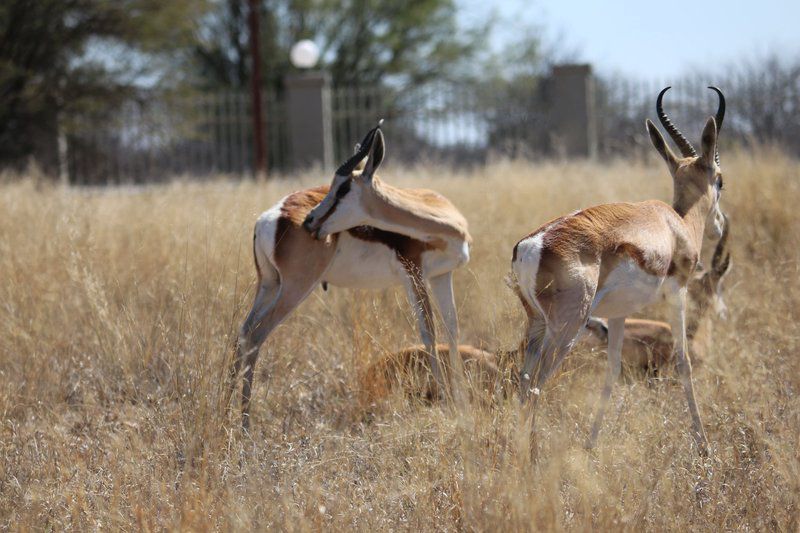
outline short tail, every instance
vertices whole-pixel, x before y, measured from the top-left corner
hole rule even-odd
[[[258,278],[260,280],[262,276],[262,274],[257,255],[256,246],[256,233],[254,230],[253,239],[253,255],[255,267],[257,272]]]

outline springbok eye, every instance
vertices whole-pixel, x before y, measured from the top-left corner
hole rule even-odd
[[[716,185],[718,190],[721,191],[723,188],[723,179],[721,175],[719,176],[718,176]]]
[[[349,179],[343,183],[342,184],[337,190],[335,195],[337,199],[341,199],[342,198],[349,192],[351,186],[351,182]]]

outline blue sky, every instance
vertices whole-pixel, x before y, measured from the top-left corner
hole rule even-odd
[[[722,66],[741,60],[755,60],[771,52],[795,56],[800,54],[800,0],[767,0],[753,1],[731,0],[666,0],[661,2],[628,0],[591,1],[581,0],[506,0],[494,3],[478,0],[457,0],[464,21],[479,20],[495,12],[503,22],[493,39],[495,45],[502,44],[518,21],[542,27],[548,40],[568,50],[576,51],[579,57],[593,63],[603,72],[618,72],[638,78],[677,76],[684,72]]]

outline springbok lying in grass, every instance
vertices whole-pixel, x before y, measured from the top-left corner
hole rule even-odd
[[[267,337],[318,285],[377,289],[404,284],[418,323],[421,337],[438,384],[445,384],[437,359],[435,330],[428,289],[428,283],[442,315],[450,348],[451,369],[461,368],[457,350],[458,324],[452,285],[452,271],[468,261],[470,239],[465,218],[445,197],[431,190],[395,188],[381,181],[376,174],[385,154],[384,138],[379,126],[368,133],[353,155],[336,172],[331,185],[298,191],[287,196],[260,216],[255,226],[253,244],[258,285],[254,303],[240,331],[232,372],[231,387],[235,386],[237,376],[244,369],[242,396],[242,426],[249,428],[249,408],[255,365],[260,347]]]
[[[431,379],[431,371],[427,351],[424,346],[418,345],[405,348],[397,352],[389,354],[379,359],[367,367],[360,377],[361,385],[359,395],[362,406],[367,407],[389,396],[392,390],[400,389],[408,396],[433,401],[439,398],[436,384]],[[457,347],[459,357],[467,377],[468,384],[482,396],[488,399],[494,393],[503,369],[498,367],[498,359],[495,354],[472,346],[462,344]],[[445,351],[449,348],[444,344],[437,344],[437,351]]]
[[[594,447],[613,386],[620,374],[625,318],[664,296],[672,307],[671,321],[678,374],[682,382],[692,418],[693,435],[701,454],[707,454],[708,444],[695,397],[686,334],[686,306],[688,287],[698,266],[704,233],[711,230],[721,237],[723,221],[719,206],[722,183],[717,150],[717,132],[724,116],[724,98],[718,90],[720,104],[716,117],[709,117],[701,135],[702,149],[699,157],[691,145],[667,119],[661,105],[662,92],[656,105],[659,116],[681,151],[682,157],[675,156],[653,123],[648,118],[646,125],[653,145],[666,162],[673,179],[674,191],[672,206],[654,200],[635,203],[602,204],[561,217],[545,224],[518,242],[512,251],[512,271],[528,317],[525,357],[520,377],[521,398],[526,401],[533,391],[537,396],[541,387],[563,362],[592,315],[608,319],[608,374],[587,446]]]
[[[626,367],[638,369],[649,374],[653,374],[673,362],[673,345],[674,341],[670,325],[666,322],[643,319],[633,319],[627,318],[625,322],[624,336],[622,348],[622,362]],[[725,215],[722,236],[715,246],[710,269],[691,281],[688,288],[689,310],[687,314],[686,327],[687,344],[691,346],[702,321],[712,301],[718,315],[724,317],[726,308],[722,297],[723,281],[730,270],[731,265],[728,247],[729,221]],[[608,327],[606,321],[590,316],[586,328],[589,334],[583,339],[583,343],[593,347],[607,346],[608,342]]]

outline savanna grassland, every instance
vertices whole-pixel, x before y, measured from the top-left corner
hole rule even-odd
[[[321,174],[286,178],[264,184],[222,179],[204,183],[181,181],[145,188],[63,189],[34,178],[5,178],[0,191],[0,529],[167,529],[510,530],[543,529],[798,530],[800,514],[800,283],[800,163],[767,148],[757,152],[724,153],[725,187],[722,203],[732,223],[733,269],[726,282],[727,320],[707,320],[696,342],[695,386],[713,454],[702,460],[694,450],[685,398],[672,372],[655,384],[628,378],[617,385],[596,452],[582,449],[606,372],[602,355],[576,352],[542,393],[533,436],[521,426],[517,398],[460,412],[410,401],[399,393],[369,410],[359,402],[360,376],[369,362],[418,340],[403,290],[368,292],[336,288],[318,289],[263,347],[257,369],[252,433],[241,435],[236,412],[223,402],[232,342],[253,298],[252,227],[257,215],[287,192],[327,181]],[[382,178],[395,185],[433,187],[446,195],[466,214],[474,239],[471,262],[454,276],[463,341],[493,349],[516,347],[523,330],[523,311],[504,283],[514,242],[540,224],[564,212],[610,200],[671,199],[671,180],[661,160],[619,161],[606,164],[497,162],[473,171],[455,172],[436,167],[386,168]],[[664,317],[658,305],[644,316]]]

